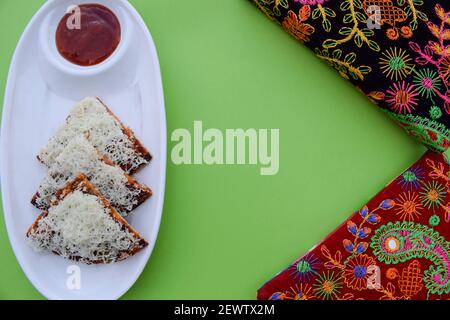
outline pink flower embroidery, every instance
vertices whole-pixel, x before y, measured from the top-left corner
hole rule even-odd
[[[387,91],[387,97],[386,102],[390,105],[392,110],[398,113],[410,113],[414,110],[418,103],[418,99],[417,98],[418,94],[414,86],[408,84],[404,81],[392,85]]]

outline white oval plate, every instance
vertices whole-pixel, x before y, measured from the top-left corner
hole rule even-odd
[[[11,63],[5,95],[1,133],[0,153],[2,198],[6,225],[12,247],[19,263],[32,284],[48,299],[116,299],[123,295],[135,282],[145,267],[155,244],[161,219],[164,196],[166,164],[166,124],[163,93],[158,58],[152,38],[140,15],[126,0],[48,0],[32,19],[21,37]],[[125,124],[133,129],[136,135],[151,152],[154,158],[150,164],[136,174],[137,180],[150,186],[154,193],[151,199],[142,204],[127,220],[151,243],[146,249],[125,261],[109,265],[90,266],[65,260],[49,253],[36,253],[27,245],[25,233],[40,212],[29,203],[45,172],[44,166],[37,161],[36,154],[63,122],[74,104],[86,96],[99,96]],[[73,3],[79,4],[96,2],[107,6],[118,16],[122,26],[122,37],[121,44],[114,54],[105,62],[97,66],[84,69],[70,64],[58,55],[54,46],[54,31],[59,20]],[[80,287],[74,286],[77,275],[78,266],[80,273]]]

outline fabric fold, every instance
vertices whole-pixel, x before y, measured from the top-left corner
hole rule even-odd
[[[340,75],[351,82],[410,134],[419,140],[430,149],[440,152],[445,151],[450,145],[449,121],[450,117],[450,4],[446,2],[410,0],[412,1],[387,0],[251,0],[271,19],[277,22],[296,39],[312,49],[318,57],[337,70]]]
[[[423,157],[395,179],[363,207],[340,226],[313,249],[296,260],[287,268],[259,289],[257,297],[262,300],[270,299],[275,300],[347,300],[354,299],[387,300],[408,299],[421,300],[450,299],[450,167],[445,155],[428,151]]]

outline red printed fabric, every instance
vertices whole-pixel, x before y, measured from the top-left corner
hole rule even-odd
[[[425,300],[446,299],[450,298],[450,192],[449,164],[444,155],[429,151],[417,162],[394,180],[383,190],[312,250],[298,259],[285,270],[264,285],[258,292],[258,299],[263,300],[331,300],[372,299],[389,300],[406,299]]]

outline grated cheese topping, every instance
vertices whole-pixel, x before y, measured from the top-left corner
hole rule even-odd
[[[127,177],[122,169],[116,166],[109,165],[102,161],[97,151],[87,139],[84,135],[79,135],[70,141],[56,159],[44,178],[38,190],[39,197],[36,200],[36,206],[43,209],[48,208],[54,198],[57,191],[65,186],[69,181],[73,180],[81,174],[84,174],[94,186],[111,204],[122,216],[126,216],[138,203],[138,199],[142,190],[129,184]]]
[[[36,251],[48,250],[69,259],[78,259],[83,262],[88,263],[94,262],[111,263],[125,258],[127,253],[139,246],[139,240],[118,222],[111,217],[111,211],[103,205],[97,196],[85,193],[80,190],[76,190],[69,194],[56,206],[50,208],[47,215],[38,222],[37,227],[29,234],[29,242]]]
[[[127,135],[123,133],[122,128],[118,120],[108,112],[107,108],[96,98],[88,97],[77,104],[70,113],[66,122],[49,141],[45,147],[40,151],[39,156],[40,160],[48,167],[52,166],[57,158],[67,145],[75,136],[89,132],[91,142],[101,153],[106,155],[109,159],[123,168],[126,168],[127,172],[132,172],[143,164],[149,163],[143,156],[134,149],[133,143]]]

